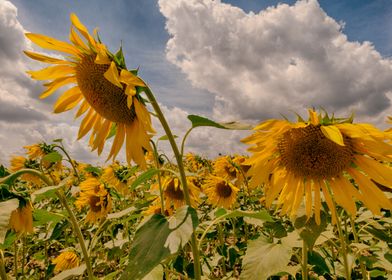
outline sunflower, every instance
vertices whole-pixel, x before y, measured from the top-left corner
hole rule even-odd
[[[257,132],[241,141],[253,146],[249,149],[253,154],[246,163],[252,165],[248,173],[252,177],[250,184],[254,186],[265,184],[265,200],[267,206],[271,206],[272,202],[277,198],[277,205],[282,207],[281,215],[290,214],[291,217],[295,216],[304,197],[306,214],[309,218],[314,213],[316,221],[320,224],[321,192],[332,214],[332,220],[336,222],[333,199],[350,214],[354,216],[356,212],[355,198],[361,202],[376,215],[381,215],[380,208],[392,209],[392,204],[377,186],[375,182],[391,188],[392,178],[392,170],[382,162],[391,162],[392,146],[387,143],[392,137],[369,124],[352,124],[352,118],[344,119],[338,119],[317,113],[313,110],[309,110],[310,116],[308,122],[299,117],[298,123],[292,123],[286,120],[269,120],[260,124],[253,129]]]
[[[128,186],[127,188],[128,182],[127,177],[129,177],[128,174],[128,169],[125,167],[121,166],[117,163],[115,163],[105,168],[101,177],[102,180],[108,184],[112,186],[119,192],[123,194],[127,194],[129,191]]]
[[[11,212],[11,214],[9,224],[10,228],[14,230],[15,232],[20,233],[33,233],[33,224],[32,209],[32,205],[30,201],[20,201],[19,203],[19,207]]]
[[[30,159],[37,159],[42,157],[47,154],[46,153],[42,148],[40,144],[32,144],[34,145],[25,146],[22,148],[26,149],[26,153]]]
[[[151,123],[151,118],[139,93],[140,89],[147,85],[136,75],[136,71],[128,71],[125,66],[124,58],[121,50],[115,55],[109,52],[105,45],[101,43],[96,32],[94,38],[79,20],[75,14],[70,15],[71,20],[70,43],[65,42],[39,34],[27,33],[27,38],[40,47],[61,52],[67,55],[66,60],[47,56],[25,50],[26,55],[35,60],[54,65],[38,71],[27,71],[32,78],[38,80],[53,80],[45,84],[47,89],[41,94],[40,98],[46,98],[62,87],[71,84],[75,85],[66,90],[56,102],[54,106],[54,112],[59,113],[69,110],[80,104],[76,117],[86,114],[80,125],[78,140],[92,130],[89,142],[90,146],[101,155],[106,140],[115,130],[115,136],[108,159],[117,157],[125,139],[126,147],[126,157],[129,164],[132,160],[145,169],[145,165],[144,150],[150,151],[151,147],[149,141],[151,137],[150,133],[154,133]]]
[[[71,269],[75,267],[79,266],[80,261],[78,255],[76,254],[72,251],[64,251],[51,262],[55,265],[54,271],[56,272],[60,272],[64,270]]]
[[[22,169],[27,168],[36,169],[40,168],[38,162],[34,160],[28,159],[22,156],[13,156],[10,161],[10,171],[15,172]],[[32,174],[26,173],[25,173],[20,176],[21,179],[25,181],[36,185],[40,185],[42,183],[41,182],[40,178]]]
[[[169,176],[162,178],[162,184],[163,194],[165,205],[165,209],[169,212],[172,206],[176,209],[186,204],[185,197],[181,184],[178,178],[174,178]],[[187,184],[189,189],[189,193],[192,207],[196,208],[199,201],[200,190],[197,186],[195,181],[193,177],[187,177]]]
[[[210,175],[205,181],[203,187],[203,191],[207,196],[209,201],[212,205],[217,206],[223,207],[228,209],[232,208],[237,198],[237,194],[239,189],[226,179],[212,175]]]
[[[89,211],[86,217],[86,222],[90,222],[93,223],[97,221],[106,217],[111,210],[112,206],[112,200],[109,193],[108,193],[103,184],[102,184],[95,178],[88,178],[88,179],[80,183],[80,193],[78,198],[74,204],[80,209],[89,206]]]
[[[24,146],[24,149],[26,149],[26,155],[27,153],[29,159],[34,160],[35,160],[41,164],[45,169],[49,169],[50,168],[53,170],[57,171],[61,171],[63,167],[61,161],[53,162],[47,160],[43,158],[46,155],[50,153],[54,152],[54,148],[52,145],[48,145],[45,143],[38,143],[40,144],[35,144],[27,146]]]
[[[239,171],[235,165],[233,164],[230,156],[221,156],[223,157],[218,157],[215,161],[213,165],[214,169],[214,174],[219,177],[225,178],[229,180],[233,180],[237,178],[239,175]]]

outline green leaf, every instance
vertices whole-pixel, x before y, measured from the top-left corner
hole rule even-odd
[[[320,216],[321,220],[320,225],[317,224],[315,220],[314,216],[308,219],[307,218],[306,216],[302,216],[296,219],[294,223],[294,227],[298,230],[299,234],[301,237],[306,243],[311,251],[316,241],[321,234],[326,228],[327,224],[327,220],[326,216],[324,212],[323,213],[322,211]]]
[[[323,257],[318,253],[314,251],[309,251],[308,254],[308,264],[313,265],[313,266],[312,270],[316,272],[319,275],[323,275],[326,273],[330,273],[329,267],[325,261],[325,258]]]
[[[381,271],[381,270],[376,269],[371,271],[369,272],[371,273],[369,273],[372,279],[373,278],[381,277],[385,276],[386,272],[385,274],[385,271]]]
[[[47,161],[48,162],[54,163],[58,162],[62,160],[62,155],[55,151],[45,155],[42,159],[43,161]]]
[[[290,260],[291,256],[291,248],[284,245],[280,244],[269,243],[263,236],[255,240],[250,241],[245,255],[243,258],[243,270],[240,276],[240,279],[252,280],[267,279],[268,277],[283,271],[285,271],[286,267]]]
[[[168,140],[169,140],[169,139],[167,135],[164,135],[159,138],[157,139],[161,141]],[[174,137],[175,139],[179,137],[177,135],[173,135],[173,139]]]
[[[115,123],[113,123],[110,129],[108,136],[107,135],[106,140],[110,139],[111,138],[116,134],[117,130],[117,124]]]
[[[252,130],[253,128],[253,126],[249,124],[239,122],[235,121],[231,121],[233,122],[230,122],[218,123],[223,126],[227,129],[234,130]]]
[[[142,279],[145,280],[162,280],[164,275],[163,267],[162,265],[158,265],[147,275]]]
[[[8,248],[12,246],[10,245],[13,245],[17,238],[17,234],[13,231],[9,230],[6,233],[6,235],[3,244],[0,244],[0,248],[3,250],[7,249]]]
[[[218,123],[203,117],[195,115],[188,115],[188,119],[191,121],[192,125],[193,128],[203,126],[207,126],[219,128],[224,129],[226,129],[227,128]]]
[[[132,207],[127,208],[121,211],[114,213],[108,214],[107,218],[108,220],[113,219],[117,219],[129,214],[130,213],[138,209],[136,209],[136,208],[132,206]]]
[[[274,222],[272,218],[266,210],[262,210],[257,212],[253,212],[247,211],[236,210],[229,212],[226,211],[226,213],[220,209],[214,213],[218,217],[225,215],[225,219],[226,218],[247,217],[261,220],[262,221]],[[221,209],[225,210],[222,208],[221,208]]]
[[[42,188],[32,193],[31,196],[33,202],[38,202],[44,199],[53,198],[57,197],[56,196],[56,194],[55,194],[58,189],[62,187],[62,185],[57,185],[59,186],[50,186]]]
[[[141,279],[157,266],[165,258],[170,255],[170,251],[164,245],[170,233],[169,224],[165,217],[161,215],[155,214],[138,229],[135,235],[134,240],[131,246],[129,256],[129,261],[125,270],[121,276],[120,280],[135,279],[133,280]]]
[[[55,224],[59,222],[64,219],[64,216],[41,209],[34,209],[33,214],[33,218],[34,222],[33,223],[34,226],[38,226],[46,224],[50,222],[52,222]]]
[[[198,223],[197,213],[194,209],[187,206],[184,206],[177,209],[175,215],[171,217],[168,222],[169,224],[169,229],[172,230],[169,235],[164,245],[165,247],[169,248],[171,254],[175,253],[188,242],[191,237],[193,230],[197,227]]]
[[[15,198],[6,201],[0,202],[0,243],[3,244],[6,236],[7,231],[9,227],[9,222],[11,214],[12,211],[18,208],[19,204],[19,200]]]
[[[57,139],[51,140],[54,142],[58,142],[60,143],[64,140],[60,138],[59,138]]]
[[[151,168],[143,173],[137,177],[135,181],[133,182],[131,186],[131,190],[134,190],[136,187],[150,179],[159,172],[159,170]]]
[[[86,265],[84,264],[83,264],[80,266],[72,269],[66,270],[58,274],[54,277],[49,280],[65,280],[74,278],[74,277],[82,275],[86,269]]]

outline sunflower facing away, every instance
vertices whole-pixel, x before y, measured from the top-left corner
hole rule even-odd
[[[20,233],[32,233],[34,232],[33,227],[33,219],[32,212],[33,210],[32,205],[30,201],[24,201],[22,204],[20,200],[19,205],[19,207],[11,212],[11,214],[9,224],[10,228],[14,230],[15,232]]]
[[[376,215],[381,214],[381,208],[392,209],[392,204],[381,190],[377,187],[376,183],[392,189],[392,169],[385,164],[392,161],[392,135],[382,131],[369,124],[353,124],[351,119],[336,119],[327,115],[317,114],[314,110],[309,110],[309,121],[300,120],[295,124],[285,120],[269,120],[260,124],[253,129],[257,132],[241,141],[253,146],[248,149],[253,153],[247,162],[251,167],[248,173],[252,178],[250,183],[253,187],[265,184],[265,200],[267,206],[271,206],[272,202],[276,199],[282,215],[287,214],[295,216],[304,198],[306,214],[309,218],[314,213],[316,222],[320,223],[321,200],[323,196],[332,213],[332,219],[336,222],[333,200],[352,215],[356,215],[356,208],[355,199],[360,201]]]
[[[54,112],[59,113],[69,110],[80,104],[76,117],[86,114],[81,122],[78,136],[78,140],[92,130],[89,143],[93,150],[97,150],[101,154],[105,141],[114,127],[116,132],[111,150],[108,159],[116,157],[125,141],[126,145],[126,157],[129,164],[133,160],[143,168],[145,168],[144,150],[151,151],[149,140],[152,136],[148,133],[154,133],[151,123],[151,118],[137,90],[141,87],[146,87],[145,83],[135,75],[135,71],[128,71],[125,66],[124,58],[120,50],[116,55],[109,52],[104,44],[99,41],[96,31],[93,37],[79,20],[75,14],[70,14],[72,24],[69,38],[71,43],[64,42],[53,38],[38,34],[29,33],[25,34],[32,42],[43,48],[62,52],[66,57],[62,59],[47,56],[25,50],[26,55],[33,59],[53,65],[38,71],[28,71],[32,78],[38,80],[52,80],[44,84],[47,89],[41,94],[40,98],[46,98],[62,87],[73,84],[74,86],[68,89],[59,97],[54,106]]]
[[[170,176],[166,176],[162,178],[162,185],[165,209],[169,211],[173,205],[175,210],[186,204],[185,197],[181,184],[178,178],[174,178]],[[197,187],[197,183],[193,177],[187,177],[187,181],[191,203],[192,207],[196,208],[199,202],[200,189]],[[153,188],[159,188],[158,183]]]

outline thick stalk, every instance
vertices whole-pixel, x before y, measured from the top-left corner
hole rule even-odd
[[[164,129],[169,141],[176,159],[180,175],[181,184],[183,188],[184,196],[186,203],[190,208],[191,206],[190,196],[183,164],[182,157],[178,149],[175,139],[165,118],[153,94],[147,85],[145,91],[145,92],[158,117],[161,124]],[[196,236],[194,230],[191,237],[191,242],[192,252],[194,260],[194,271],[196,280],[201,280],[201,272],[199,252],[197,246],[197,241]]]
[[[307,268],[308,260],[308,248],[306,243],[304,239],[303,241],[302,252],[302,279],[304,280],[308,280],[308,272]]]
[[[86,247],[82,233],[79,226],[76,218],[68,204],[66,198],[62,192],[58,191],[56,191],[56,195],[57,195],[62,205],[66,210],[69,216],[72,225],[77,237],[82,250],[84,260],[85,260],[89,280],[94,280],[94,278],[91,264]]]
[[[18,274],[18,248],[17,239],[14,243],[14,270],[15,278],[16,280],[19,279]]]
[[[354,241],[357,243],[359,243],[359,240],[358,235],[355,227],[355,223],[354,220],[351,215],[350,218],[350,222],[352,230],[353,235],[354,237]],[[368,280],[368,278],[365,264],[362,262],[360,258],[358,258],[360,266],[362,277],[363,280]]]
[[[3,251],[1,249],[0,251],[0,274],[1,280],[6,280],[8,279],[7,276],[5,268],[4,259]]]
[[[38,177],[43,181],[49,186],[53,185],[53,182],[49,179],[41,172],[37,170],[33,169],[22,169],[20,170],[19,170],[6,177],[0,179],[0,183],[4,183],[6,184],[14,182],[17,178],[18,177],[24,174],[29,173],[27,174],[32,174]]]

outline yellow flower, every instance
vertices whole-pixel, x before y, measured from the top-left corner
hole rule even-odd
[[[35,144],[28,146],[24,146],[25,150],[26,148],[26,153],[30,159],[36,159],[40,158],[46,154],[44,150],[41,148],[40,144]]]
[[[207,196],[209,201],[212,205],[217,206],[223,207],[228,209],[233,207],[235,202],[236,202],[237,196],[239,189],[226,179],[211,175],[205,180],[203,187],[203,191]]]
[[[75,267],[79,266],[80,261],[78,256],[72,251],[64,251],[51,262],[56,265],[55,266],[54,270],[56,273],[64,270],[71,269]]]
[[[380,162],[391,162],[392,146],[385,141],[391,140],[391,135],[381,131],[369,124],[353,124],[351,119],[346,120],[330,118],[309,110],[310,118],[308,122],[301,119],[295,124],[285,120],[269,120],[260,124],[253,129],[257,132],[242,141],[253,146],[249,149],[253,154],[247,162],[251,167],[248,173],[252,177],[250,184],[254,186],[265,184],[265,201],[267,206],[271,206],[272,202],[277,198],[277,204],[282,207],[281,214],[289,214],[294,217],[305,196],[306,215],[310,217],[314,212],[316,222],[320,222],[321,197],[323,196],[332,214],[333,223],[336,221],[333,199],[349,213],[355,216],[356,208],[354,198],[360,200],[375,214],[380,214],[380,208],[392,209],[392,204],[374,182],[378,183],[391,188],[392,178],[392,169]],[[329,189],[334,196],[331,197]]]
[[[32,210],[32,206],[30,201],[26,201],[23,206],[21,203],[17,209],[12,211],[11,214],[9,224],[11,229],[18,233],[33,233],[33,223]]]
[[[88,179],[80,183],[80,193],[78,198],[74,204],[80,209],[89,206],[89,211],[86,217],[86,222],[90,222],[93,223],[102,219],[106,217],[111,210],[112,206],[112,200],[109,193],[106,190],[103,184],[102,184],[95,178],[88,178]]]
[[[25,157],[21,156],[13,156],[10,161],[10,171],[15,172],[25,168],[37,169],[38,168],[38,164],[36,161],[27,159]],[[41,184],[41,180],[36,176],[32,174],[26,173],[24,173],[19,177],[23,180],[36,185],[40,185]]]
[[[203,161],[200,157],[192,153],[189,153],[185,155],[185,162],[188,169],[192,172],[198,172],[202,169],[204,168]]]
[[[112,128],[116,125],[116,132],[108,159],[116,157],[125,140],[126,146],[126,157],[129,164],[133,160],[143,168],[145,168],[144,150],[152,150],[149,141],[151,137],[148,133],[154,133],[151,123],[151,117],[137,91],[137,87],[146,87],[145,83],[132,72],[127,70],[121,53],[120,57],[112,54],[108,51],[105,45],[91,35],[74,13],[70,16],[72,24],[70,35],[70,43],[65,42],[39,34],[27,33],[26,36],[34,43],[43,48],[58,51],[67,55],[66,60],[47,56],[25,50],[26,55],[35,60],[54,65],[38,71],[28,71],[32,78],[38,80],[53,80],[45,84],[47,89],[41,94],[40,98],[46,98],[62,87],[71,84],[75,85],[64,92],[54,105],[54,112],[59,113],[69,110],[80,104],[76,117],[86,114],[80,125],[78,136],[79,139],[92,130],[89,143],[93,150],[97,150],[100,155],[106,140]]]
[[[170,176],[162,178],[162,185],[165,209],[169,211],[172,205],[176,209],[186,204],[185,197],[181,184],[178,178],[174,178]],[[197,207],[199,200],[200,189],[196,185],[193,177],[188,177],[187,180],[191,204],[192,207]]]
[[[128,175],[126,174],[122,174],[122,170],[123,171],[127,172],[126,167],[122,167],[117,163],[115,163],[111,165],[104,169],[103,174],[101,178],[103,181],[112,186],[119,192],[123,194],[125,194],[129,193],[129,190],[127,184],[128,184],[127,179],[121,178],[122,175]]]
[[[218,158],[217,158],[214,163],[214,173],[216,176],[224,178],[229,180],[233,180],[237,178],[239,171],[236,167],[232,164],[230,156],[223,156]]]

